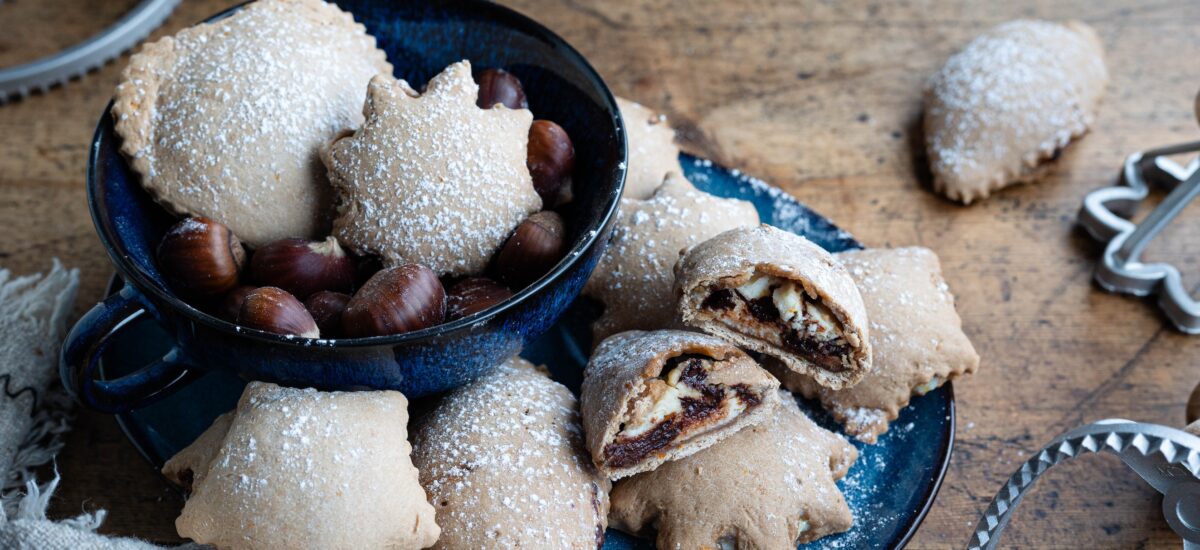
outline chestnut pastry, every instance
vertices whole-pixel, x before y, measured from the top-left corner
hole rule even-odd
[[[761,421],[778,403],[778,381],[738,348],[718,338],[700,333],[672,330],[650,332],[630,331],[614,335],[600,344],[586,367],[582,386],[581,405],[588,449],[597,468],[612,480],[654,469],[664,462],[689,456],[746,427]]]
[[[856,385],[868,372],[872,365],[867,313],[860,293],[847,270],[827,252],[803,237],[766,225],[727,231],[691,249],[676,264],[676,296],[680,297],[678,309],[684,323],[747,348],[776,358],[790,370],[810,376],[819,385],[835,390]]]

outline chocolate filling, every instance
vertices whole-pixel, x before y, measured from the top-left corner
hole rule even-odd
[[[848,370],[840,358],[850,353],[851,348],[843,339],[823,340],[808,337],[805,333],[783,322],[770,294],[756,299],[747,299],[731,289],[726,288],[712,291],[706,299],[701,303],[701,307],[719,311],[732,309],[738,300],[745,303],[748,311],[758,322],[776,324],[780,330],[781,346],[788,351],[801,355],[816,363],[825,370],[836,373]]]
[[[667,446],[686,430],[710,417],[721,408],[721,404],[726,392],[721,386],[706,383],[708,375],[703,363],[713,359],[696,355],[686,355],[671,359],[663,369],[664,375],[683,363],[683,368],[679,382],[698,391],[702,396],[680,398],[682,409],[681,414],[672,414],[652,429],[633,438],[620,438],[605,446],[604,452],[609,466],[615,468],[625,468],[641,462],[652,453]],[[759,405],[762,400],[743,384],[737,384],[730,388],[748,408]]]
[[[735,300],[734,291],[730,289],[722,289],[712,292],[703,302],[701,307],[714,310],[726,310],[735,307]]]

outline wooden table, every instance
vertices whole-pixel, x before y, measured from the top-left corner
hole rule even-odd
[[[962,547],[994,491],[1031,452],[1059,433],[1086,421],[1115,416],[1182,426],[1185,400],[1197,378],[1200,339],[1177,334],[1148,302],[1099,292],[1090,279],[1099,248],[1075,227],[1075,214],[1086,191],[1113,182],[1124,155],[1139,149],[1198,138],[1192,108],[1200,50],[1200,3],[1124,1],[906,2],[751,0],[739,3],[644,0],[588,4],[580,0],[519,0],[515,7],[540,19],[586,54],[616,93],[666,111],[690,151],[780,185],[872,246],[923,245],[939,252],[967,328],[983,359],[980,373],[958,384],[958,443],[942,492],[911,547]],[[1080,18],[1096,27],[1107,51],[1111,80],[1094,130],[1066,151],[1043,183],[1011,189],[977,206],[960,207],[931,194],[918,131],[921,85],[953,51],[993,24],[1019,17]],[[83,271],[78,313],[98,299],[112,271],[92,228],[85,203],[84,178],[89,138],[127,57],[81,81],[0,109],[0,263],[20,273],[46,269],[53,255]],[[1114,459],[1095,457],[1052,471],[1019,512],[1004,544],[1037,547],[1180,547],[1163,523],[1156,494]],[[81,411],[57,465],[64,477],[51,514],[58,518],[99,507],[110,511],[102,531],[176,542],[173,521],[183,502],[137,454],[108,416]],[[0,66],[26,60],[85,37],[117,18],[135,0],[6,0],[0,7]],[[1150,255],[1180,264],[1190,285],[1200,261],[1200,218],[1194,208],[1151,247]],[[186,1],[158,35],[174,31],[230,4],[230,0]]]

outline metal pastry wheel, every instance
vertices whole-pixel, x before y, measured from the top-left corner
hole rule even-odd
[[[0,70],[0,106],[11,100],[20,99],[36,91],[44,92],[55,85],[65,83],[103,65],[140,42],[154,29],[161,25],[181,0],[143,0],[114,24],[95,36],[50,56],[24,64]]]
[[[1163,495],[1162,510],[1167,523],[1183,540],[1184,550],[1200,550],[1200,438],[1184,431],[1160,425],[1139,423],[1118,419],[1100,421],[1072,430],[1057,438],[1022,465],[994,498],[978,524],[967,548],[971,550],[988,550],[999,548],[1000,536],[1022,498],[1038,478],[1053,466],[1082,455],[1105,453],[1114,454]]]

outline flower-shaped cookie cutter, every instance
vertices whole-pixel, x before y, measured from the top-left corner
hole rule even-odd
[[[1200,152],[1200,140],[1136,153],[1126,158],[1119,185],[1091,191],[1085,198],[1077,220],[1093,238],[1108,243],[1095,271],[1095,279],[1100,286],[1109,291],[1142,296],[1156,294],[1159,306],[1180,331],[1190,334],[1200,334],[1200,305],[1184,287],[1179,269],[1164,263],[1142,263],[1141,256],[1149,242],[1171,222],[1200,192],[1200,156],[1184,167],[1171,160],[1169,156]],[[1170,190],[1166,198],[1140,223],[1136,224],[1129,220],[1139,203],[1148,196],[1151,182]]]
[[[1139,423],[1118,419],[1109,419],[1079,427],[1058,437],[1023,464],[994,498],[976,527],[967,550],[988,550],[999,548],[1000,535],[1009,523],[1016,507],[1038,478],[1053,466],[1082,455],[1105,453],[1115,454],[1149,484],[1163,495],[1162,510],[1166,522],[1183,540],[1183,550],[1200,550],[1200,437],[1184,431],[1162,425]]]

